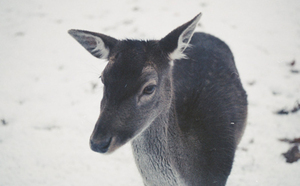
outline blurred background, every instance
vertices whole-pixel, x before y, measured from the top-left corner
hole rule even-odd
[[[249,1],[227,0],[155,0],[147,1],[137,0],[111,1],[97,0],[50,1],[42,0],[12,0],[8,1],[0,1],[0,170],[0,186],[39,186],[66,185],[137,186],[143,184],[134,162],[130,145],[126,145],[111,155],[102,155],[91,151],[89,147],[89,138],[99,114],[102,95],[102,84],[98,78],[106,64],[104,60],[96,59],[87,52],[73,39],[66,33],[70,29],[83,29],[103,33],[121,39],[129,38],[144,39],[160,39],[175,28],[191,19],[201,11],[202,15],[197,31],[207,32],[225,41],[231,47],[244,87],[248,94],[249,108],[248,125],[243,139],[237,151],[235,162],[227,185],[236,186],[268,185],[279,186],[298,186],[300,182],[300,161],[287,164],[283,154],[293,145],[277,140],[284,138],[292,139],[300,137],[300,111],[292,112],[300,101],[300,0],[257,0]],[[277,114],[284,110],[286,114]]]

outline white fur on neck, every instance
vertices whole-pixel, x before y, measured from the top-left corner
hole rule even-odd
[[[169,63],[169,64],[172,68],[174,65],[174,61],[172,59]]]

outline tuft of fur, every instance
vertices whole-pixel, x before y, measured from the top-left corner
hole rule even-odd
[[[186,59],[186,54],[185,56],[184,52],[186,49],[186,48],[190,47],[190,41],[194,33],[196,27],[201,17],[201,13],[197,15],[192,22],[180,35],[178,39],[177,47],[174,51],[169,54],[169,58],[172,60]]]
[[[76,40],[89,52],[94,56],[101,59],[107,59],[109,55],[110,51],[110,46],[114,45],[117,41],[115,39],[105,35],[91,32],[87,31],[79,30],[69,30],[69,32],[68,33]]]
[[[96,43],[96,47],[90,52],[95,56],[100,56],[98,57],[104,59],[108,58],[109,52],[110,52],[109,48],[105,47],[105,45],[103,41],[103,40],[98,37],[91,36],[95,39]]]

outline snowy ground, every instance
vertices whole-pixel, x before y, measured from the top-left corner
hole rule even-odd
[[[223,39],[232,49],[245,88],[249,96],[249,110],[248,125],[243,139],[237,152],[233,170],[228,182],[229,186],[268,186],[300,186],[300,161],[288,165],[281,154],[289,149],[290,145],[278,141],[279,138],[291,138],[300,137],[300,112],[286,115],[278,115],[274,112],[283,109],[292,109],[300,98],[300,73],[296,73],[300,68],[300,0],[257,0],[249,1],[227,0],[220,1],[214,0],[195,1],[161,0],[144,1],[140,0],[109,1],[99,0],[50,1],[42,0],[0,1],[0,167],[0,186],[41,186],[65,185],[84,186],[100,185],[105,186],[135,186],[142,185],[142,181],[136,169],[129,145],[124,146],[112,155],[106,156],[92,152],[89,148],[88,141],[99,112],[99,105],[102,94],[102,86],[98,78],[105,64],[90,55],[66,33],[68,29],[74,28],[101,32],[119,38],[160,38],[176,27],[189,20],[201,11],[203,15],[197,30],[210,33]],[[295,66],[288,65],[294,60]]]

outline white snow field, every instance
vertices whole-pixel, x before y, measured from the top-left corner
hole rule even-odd
[[[102,155],[89,150],[89,138],[99,114],[102,91],[102,84],[98,78],[106,64],[106,61],[96,59],[87,52],[72,38],[66,33],[70,29],[82,29],[99,32],[119,38],[160,39],[173,29],[191,19],[201,11],[202,17],[196,30],[212,34],[224,40],[232,49],[243,84],[248,94],[249,108],[248,125],[237,152],[232,172],[226,185],[233,186],[300,186],[300,161],[291,164],[286,162],[282,154],[292,146],[279,141],[280,138],[300,138],[300,111],[279,116],[276,111],[283,109],[291,110],[300,100],[300,0],[255,0],[251,1],[225,0],[221,1],[215,0],[152,0],[147,1],[137,0],[111,1],[97,0],[50,1],[44,0],[2,0],[0,4],[0,167],[0,186],[134,186],[142,186],[143,182],[136,168],[132,155],[130,144],[126,145],[111,155]],[[289,65],[295,60],[295,65]]]

